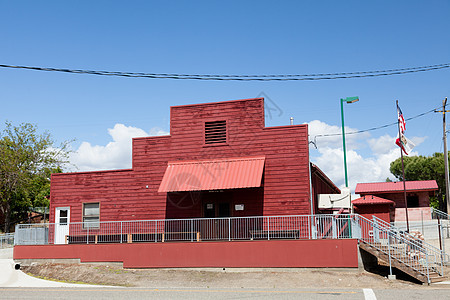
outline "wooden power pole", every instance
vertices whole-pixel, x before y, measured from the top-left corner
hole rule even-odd
[[[446,121],[445,116],[446,112],[450,112],[450,110],[446,110],[447,98],[447,96],[443,101],[443,109],[441,110],[435,110],[435,112],[442,112],[443,114],[443,134],[444,152],[444,156],[445,176],[446,196],[445,198],[446,200],[447,213],[450,214],[450,209],[449,188],[449,179],[448,158],[447,144],[446,133]]]

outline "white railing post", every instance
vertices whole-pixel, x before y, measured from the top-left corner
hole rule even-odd
[[[374,215],[373,218],[373,226],[372,231],[373,229],[373,234],[374,242],[378,243],[380,239],[379,236],[379,232],[377,219],[376,219]]]
[[[445,239],[443,233],[442,226],[442,222],[439,222],[438,225],[440,233],[442,248],[441,250],[444,254],[445,252]]]
[[[122,237],[123,231],[123,227],[122,224],[123,226],[123,221],[120,221],[120,243],[122,243]]]
[[[158,237],[157,232],[157,228],[158,224],[156,219],[155,222],[155,227],[154,225],[155,230],[154,228],[155,243],[157,242],[157,235]]]
[[[87,226],[87,244],[89,244],[89,226]]]
[[[391,252],[391,236],[389,231],[388,234],[388,249],[389,265],[389,269],[391,277],[393,275],[392,273],[392,269]]]
[[[314,215],[312,217],[311,215],[312,225],[312,239],[317,239],[318,230],[317,229],[317,217],[318,216]]]
[[[312,216],[309,218],[307,218],[309,224],[308,229],[308,239],[311,239],[312,237]]]
[[[231,219],[229,216],[228,221],[228,241],[231,241]]]
[[[268,236],[268,240],[270,240],[270,217],[267,217],[267,228]]]
[[[332,233],[332,238],[335,239],[337,238],[337,221],[336,217],[332,216],[331,215]]]
[[[191,242],[193,242],[193,237],[194,233],[193,226],[193,220],[192,218],[190,224],[191,222],[191,235],[190,233],[191,237]]]

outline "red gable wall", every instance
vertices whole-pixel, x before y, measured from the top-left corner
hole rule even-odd
[[[54,222],[54,207],[71,206],[71,222],[81,222],[82,202],[100,202],[100,221],[116,220],[166,219],[167,193],[158,193],[158,189],[169,161],[184,160],[198,160],[254,156],[266,156],[263,180],[263,215],[309,214],[309,161],[307,124],[265,128],[264,123],[264,102],[262,98],[252,99],[203,104],[171,107],[170,136],[138,138],[133,139],[133,166],[131,170],[57,174],[52,175],[51,192],[51,222]],[[204,145],[204,121],[227,120],[227,145]],[[260,214],[256,208],[246,212],[246,216],[251,213]],[[196,210],[191,212],[192,217],[201,217]]]

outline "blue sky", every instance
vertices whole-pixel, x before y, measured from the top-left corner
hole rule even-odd
[[[0,64],[133,72],[205,74],[297,74],[366,71],[450,63],[450,42],[449,1],[281,1],[4,1],[0,2]],[[266,126],[287,125],[292,115],[298,123],[310,123],[311,135],[340,132],[339,98],[359,95],[360,102],[345,106],[345,124],[349,131],[381,126],[396,121],[395,100],[398,99],[406,119],[440,106],[443,98],[450,95],[450,69],[412,74],[358,79],[282,82],[233,82],[121,78],[7,69],[0,68],[0,129],[4,127],[4,121],[36,123],[41,130],[49,130],[58,141],[77,139],[71,146],[79,153],[72,157],[79,170],[105,169],[129,167],[129,140],[131,136],[168,133],[169,127],[169,106],[256,97],[263,93],[281,109],[281,113],[266,119]],[[388,176],[388,163],[399,155],[392,141],[396,134],[396,126],[348,138],[350,183],[383,180]],[[414,150],[416,154],[428,155],[442,150],[442,114],[432,113],[407,123],[406,135],[418,144]],[[311,158],[339,185],[343,185],[341,138],[317,138],[318,149],[311,148]]]

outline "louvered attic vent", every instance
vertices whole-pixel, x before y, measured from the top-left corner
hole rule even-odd
[[[225,120],[223,121],[219,121],[205,122],[205,144],[209,144],[226,143],[226,122]]]

